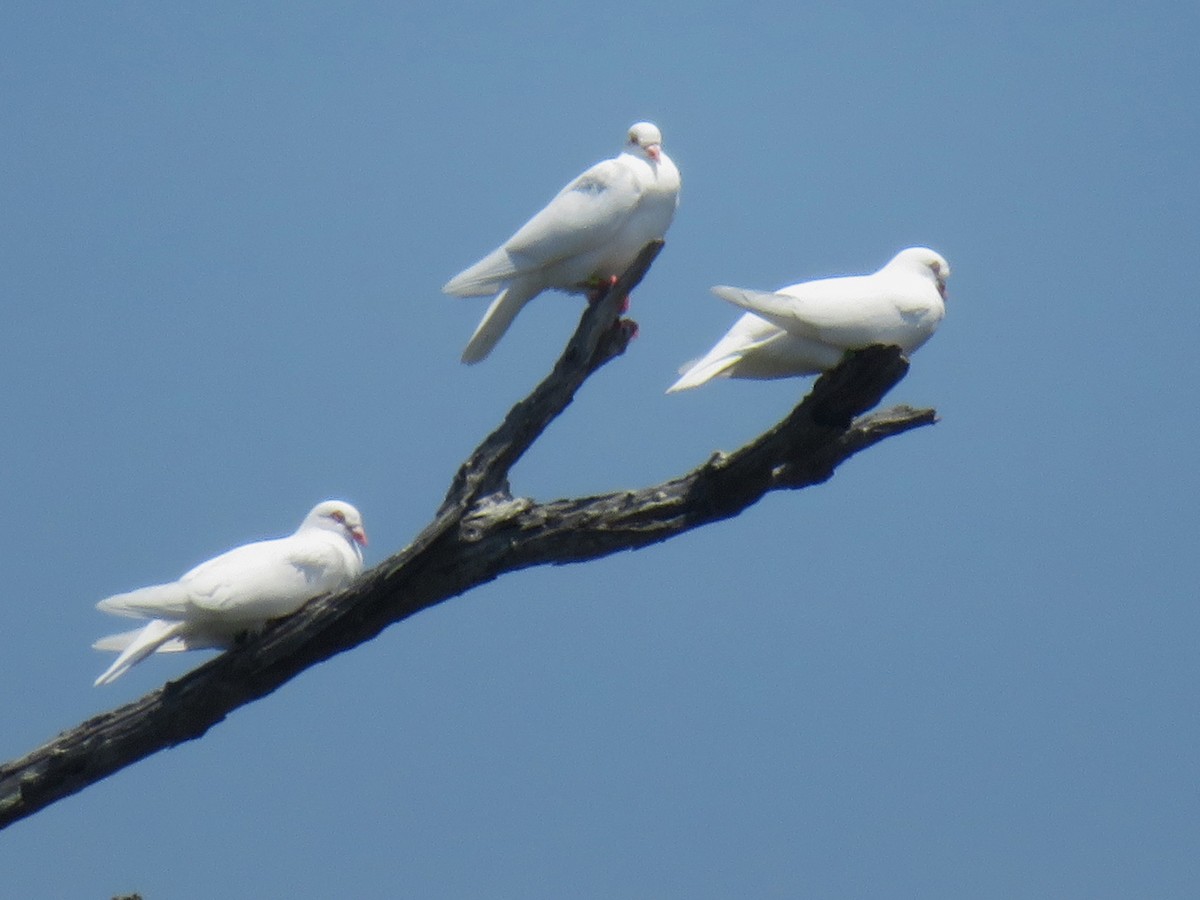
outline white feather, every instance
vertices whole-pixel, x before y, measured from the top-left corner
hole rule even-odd
[[[447,282],[443,292],[464,297],[498,294],[482,319],[463,354],[463,362],[474,363],[485,358],[526,303],[547,288],[578,293],[624,271],[646,244],[663,236],[671,224],[678,202],[680,179],[677,168],[661,148],[661,134],[650,122],[632,125],[626,148],[618,157],[596,164],[561,190],[547,205],[498,248]]]
[[[100,610],[117,615],[152,619],[142,630],[103,637],[93,645],[96,649],[120,651],[120,656],[95,684],[110,683],[150,653],[229,646],[239,633],[259,627],[268,620],[289,614],[313,597],[343,588],[362,571],[361,545],[366,543],[361,516],[353,506],[342,501],[326,501],[315,506],[292,536],[239,546],[193,568],[175,582],[144,588],[107,598],[96,604]]]
[[[670,393],[694,388],[716,377],[767,379],[819,373],[836,366],[846,351],[876,343],[897,345],[908,355],[930,339],[944,315],[944,289],[950,266],[932,249],[906,248],[874,274],[823,279],[800,283],[770,293],[721,285],[711,289],[716,296],[748,311],[706,355],[684,367],[682,376],[666,391]]]

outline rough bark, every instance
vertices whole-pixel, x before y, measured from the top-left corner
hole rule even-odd
[[[662,245],[650,244],[603,300],[590,306],[552,372],[461,465],[435,518],[412,543],[364,575],[348,590],[315,600],[199,668],[129,704],[86,721],[20,759],[0,766],[0,829],[155,752],[197,738],[232,711],[271,692],[308,667],[370,639],[390,625],[514,570],[538,565],[579,562],[652,544],[743,511],[771,490],[801,488],[827,480],[841,462],[881,440],[937,420],[933,410],[896,407],[866,415],[905,374],[908,366],[897,348],[873,346],[849,355],[837,368],[818,379],[809,395],[781,422],[733,454],[718,453],[679,478],[641,489],[542,503],[508,494],[507,473],[594,372],[624,351],[637,326],[618,317],[621,299],[641,280]]]

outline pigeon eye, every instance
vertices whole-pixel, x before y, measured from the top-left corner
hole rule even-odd
[[[332,519],[336,521],[341,524],[345,524],[345,516],[343,512],[339,510],[335,510],[330,514]]]

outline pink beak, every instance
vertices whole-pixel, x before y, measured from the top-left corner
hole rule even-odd
[[[351,529],[351,535],[356,542],[362,546],[367,546],[368,540],[364,530],[360,527],[355,527]]]
[[[657,144],[650,144],[645,149],[648,156],[655,161],[659,161],[661,154],[661,147]]]

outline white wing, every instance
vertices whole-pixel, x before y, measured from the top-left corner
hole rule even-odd
[[[190,596],[187,588],[178,581],[165,584],[151,586],[105,598],[97,603],[97,608],[107,613],[135,618],[158,618],[179,619],[185,617],[190,607]]]
[[[367,543],[359,512],[344,501],[325,501],[312,509],[296,532],[285,538],[257,542],[238,547],[193,568],[176,581],[106,598],[97,607],[112,614],[152,619],[141,630],[102,637],[94,648],[121,653],[95,684],[109,683],[151,653],[226,646],[237,633],[298,609],[310,598],[345,586],[362,571],[361,545]]]
[[[310,531],[279,539],[248,544],[231,550],[195,567],[175,582],[145,588],[107,598],[97,604],[102,611],[128,617],[179,620],[192,620],[198,617],[227,617],[231,622],[264,620],[292,612],[313,596],[344,586],[356,574],[352,562],[353,554],[339,546],[340,538],[323,531]]]
[[[847,328],[860,322],[865,308],[871,306],[869,295],[871,291],[870,276],[856,276],[847,278],[827,279],[794,285],[776,292],[768,292],[725,286],[714,286],[712,293],[724,300],[758,315],[794,335],[830,343],[839,343]]]
[[[640,187],[630,167],[618,158],[597,163],[569,184],[543,209],[533,217],[499,248],[449,281],[442,289],[446,293],[459,296],[475,296],[495,293],[507,282],[521,274],[545,268],[563,260],[592,251],[610,242],[637,208],[641,195]]]
[[[186,586],[193,612],[233,620],[260,621],[290,613],[318,594],[344,586],[357,573],[350,570],[348,552],[335,543],[341,539],[318,531],[251,544],[236,548],[197,567],[183,576],[180,583]]]
[[[872,343],[895,343],[910,351],[927,337],[937,323],[942,308],[934,288],[909,278],[894,278],[881,272],[871,275],[824,279],[790,286],[775,292],[764,292],[725,286],[714,287],[712,291],[718,297],[756,314],[795,336],[843,349],[857,349]]]

